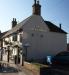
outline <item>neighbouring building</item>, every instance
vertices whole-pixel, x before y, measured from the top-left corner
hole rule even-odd
[[[18,53],[18,52],[20,52],[23,50],[23,57],[24,55],[25,59],[30,60],[34,59],[33,60],[41,59],[41,60],[46,58],[47,56],[51,56],[63,51],[66,51],[67,49],[67,38],[66,34],[68,34],[61,28],[61,24],[60,27],[56,26],[56,25],[49,21],[46,21],[42,18],[41,13],[41,6],[38,0],[37,2],[36,0],[35,1],[32,7],[33,8],[33,12],[32,15],[27,18],[21,22],[17,24],[16,18],[13,18],[12,25],[12,26],[11,30],[7,31],[7,34],[6,32],[4,36],[3,34],[2,40],[3,38],[3,46],[6,50],[9,43],[10,45],[10,50],[11,50],[10,54],[13,56],[17,55]],[[21,51],[17,51],[17,46],[18,44],[20,50]],[[19,53],[19,55],[21,54]]]

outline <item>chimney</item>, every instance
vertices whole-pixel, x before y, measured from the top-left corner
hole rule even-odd
[[[17,24],[16,18],[13,18],[12,24],[12,28],[16,26]]]
[[[32,7],[33,7],[33,14],[36,15],[41,15],[41,5],[39,4],[39,0],[38,1],[34,0],[34,3]]]
[[[61,30],[62,25],[61,27],[61,24],[59,24]]]

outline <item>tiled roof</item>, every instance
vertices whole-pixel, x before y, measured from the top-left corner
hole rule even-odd
[[[8,32],[7,30],[6,32],[0,33],[0,39]]]
[[[17,32],[18,30],[22,28],[22,27],[31,17],[31,16],[27,18],[18,24],[6,33],[2,38],[6,37],[7,36]]]
[[[50,30],[50,31],[55,32],[63,33],[67,34],[65,31],[58,27],[54,24],[49,21],[45,21],[46,24]]]

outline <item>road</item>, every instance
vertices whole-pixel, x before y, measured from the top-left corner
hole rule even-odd
[[[55,68],[51,68],[53,67],[47,68],[43,67],[42,69],[41,67],[40,74],[41,75],[69,75],[69,71],[61,69]]]

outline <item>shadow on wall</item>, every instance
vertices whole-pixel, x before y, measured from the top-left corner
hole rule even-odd
[[[46,58],[40,59],[34,59],[26,60],[26,61],[35,63],[46,64],[51,64],[51,60],[53,56],[47,56]]]
[[[32,63],[30,62],[35,63],[47,64],[47,58],[42,58],[44,59],[29,59],[28,61],[28,59],[25,61]]]

